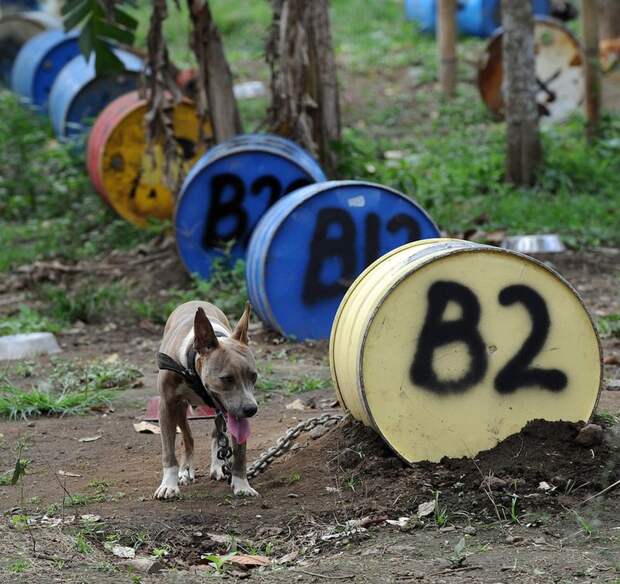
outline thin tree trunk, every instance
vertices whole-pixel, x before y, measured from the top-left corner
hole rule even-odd
[[[457,68],[456,45],[457,32],[456,15],[456,0],[439,0],[438,5],[437,33],[439,50],[440,54],[439,59],[440,83],[444,97],[453,97],[455,93],[457,81]]]
[[[199,110],[205,115],[207,110],[207,106],[214,133],[215,141],[219,143],[242,132],[242,126],[236,100],[234,96],[232,74],[226,58],[222,41],[217,27],[213,19],[207,0],[187,0],[193,26],[192,37],[190,43],[198,61],[199,88],[198,95],[198,102]]]
[[[620,38],[620,0],[598,0],[599,30],[599,35],[601,40]]]
[[[319,157],[327,172],[334,171],[336,162],[331,143],[340,139],[340,113],[335,61],[331,38],[328,0],[272,0],[273,18],[267,49],[267,60],[271,68],[271,81],[272,101],[268,116],[269,128],[275,133],[291,138]]]
[[[581,4],[582,12],[582,33],[585,55],[585,105],[587,121],[587,132],[589,140],[594,138],[598,130],[600,115],[601,89],[599,54],[598,21],[596,0],[582,0]]]
[[[532,4],[529,0],[502,0],[501,5],[502,11],[503,41],[502,54],[503,88],[507,127],[506,179],[516,185],[531,185],[535,182],[537,170],[542,153],[538,125],[538,112],[536,98],[537,87],[535,65]]]

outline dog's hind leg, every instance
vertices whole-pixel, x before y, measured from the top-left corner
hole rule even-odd
[[[231,472],[232,476],[231,481],[231,485],[233,490],[233,494],[239,496],[259,496],[258,492],[250,486],[247,478],[246,461],[246,443],[241,444],[237,443],[234,437],[232,437],[232,448],[233,454]]]
[[[158,499],[167,499],[181,496],[178,484],[178,464],[175,452],[176,429],[179,417],[177,412],[179,405],[174,398],[168,399],[171,393],[170,388],[175,380],[168,371],[160,371],[158,377],[158,384],[160,391],[159,418],[161,431],[163,473],[162,482],[153,495]]]
[[[179,413],[178,425],[182,433],[183,441],[183,452],[180,466],[178,474],[179,478],[179,484],[183,486],[195,481],[195,470],[193,462],[194,441],[187,417],[187,409]]]

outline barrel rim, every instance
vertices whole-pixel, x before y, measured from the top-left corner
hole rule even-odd
[[[584,421],[591,420],[599,402],[604,381],[604,377],[601,341],[591,316],[583,300],[572,285],[560,274],[554,269],[534,257],[518,252],[495,247],[484,244],[480,244],[476,246],[463,249],[453,249],[438,257],[429,258],[414,268],[416,272],[434,262],[447,257],[468,253],[483,253],[487,252],[519,256],[527,261],[531,261],[536,265],[559,279],[577,299],[586,313],[597,343],[599,358],[599,383],[596,396],[589,419]],[[370,325],[376,316],[379,309],[393,290],[412,273],[408,271],[391,284],[389,288],[383,293],[367,319],[367,325],[364,329],[364,334],[357,357],[359,371],[363,371],[364,357],[364,350],[368,337]],[[367,402],[363,376],[358,380],[363,406],[374,429],[397,456],[407,464],[412,464],[403,457],[393,446],[380,429],[377,424]],[[451,239],[451,241],[470,243],[465,240]]]
[[[274,209],[283,209],[287,204],[291,206],[287,212],[277,219],[275,225],[270,225],[269,236],[263,243],[266,250],[270,248],[272,242],[288,216],[311,198],[333,188],[352,188],[356,187],[375,188],[387,191],[401,198],[414,205],[428,220],[439,235],[440,231],[437,225],[429,214],[416,200],[393,188],[369,181],[347,180],[333,180],[329,181],[319,182],[301,188],[276,202],[259,221],[254,230],[252,239],[262,223]],[[283,330],[275,316],[268,297],[265,292],[265,309],[269,316],[269,321],[280,334],[289,337]],[[267,258],[266,252],[259,260],[259,273],[265,274]],[[297,200],[292,201],[290,196],[295,192]],[[355,280],[344,295],[347,295],[351,287],[355,284]],[[340,305],[334,317],[334,323],[338,313]],[[389,254],[400,248],[396,248],[387,253]],[[428,241],[428,239],[416,240],[419,241]],[[382,258],[378,258],[372,265]]]
[[[76,40],[80,34],[74,31],[65,32],[63,29],[55,28],[45,29],[31,38],[25,43],[21,47],[14,61],[11,76],[11,90],[17,93],[15,86],[13,70],[19,64],[20,56],[25,53],[25,49],[31,49],[35,42],[36,44],[35,48],[39,51],[29,68],[31,73],[29,95],[18,94],[23,98],[27,99],[33,105],[35,105],[32,99],[34,95],[34,85],[36,77],[42,64],[48,57],[51,52],[64,44]],[[62,68],[56,73],[59,74]]]

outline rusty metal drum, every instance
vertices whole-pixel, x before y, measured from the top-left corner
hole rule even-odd
[[[100,112],[112,101],[121,95],[137,89],[143,64],[140,58],[129,52],[116,49],[113,51],[126,68],[121,73],[113,73],[97,76],[93,58],[87,60],[81,55],[71,60],[58,74],[51,89],[49,100],[49,113],[54,131],[59,138],[65,139],[79,136],[85,132]]]
[[[584,56],[579,42],[566,26],[552,18],[536,16],[534,32],[535,37],[536,75],[538,87],[537,100],[541,122],[561,122],[579,109],[583,101],[585,88],[583,66]],[[478,71],[478,86],[482,99],[489,109],[497,116],[503,116],[502,77],[502,29],[499,29],[489,41]]]
[[[0,19],[0,83],[6,86],[10,85],[13,64],[20,50],[25,43],[40,33],[50,29],[59,29],[62,25],[61,21],[55,17],[44,12],[32,11],[30,12],[17,12],[4,14]]]
[[[80,54],[80,49],[78,43],[78,33],[74,32],[66,33],[58,28],[40,33],[23,45],[14,62],[11,79],[11,89],[26,103],[42,113],[46,113],[49,94],[54,81],[62,68],[71,60]]]
[[[596,329],[578,294],[559,274],[535,259],[512,251],[460,240],[438,239],[409,243],[380,258],[361,274],[346,293],[334,321],[330,341],[330,364],[339,402],[353,417],[376,430],[396,453],[407,462],[440,460],[444,457],[472,457],[522,429],[530,420],[588,421],[597,403],[602,379],[601,351]]]
[[[199,146],[199,118],[194,103],[186,99],[174,106],[172,114],[174,134],[179,145],[178,159],[170,162],[176,166],[166,172],[164,155],[163,140],[158,140],[151,151],[148,147],[145,124],[148,103],[136,91],[124,95],[116,99],[101,112],[91,130],[87,147],[87,165],[91,181],[103,199],[113,207],[123,218],[140,227],[147,226],[149,219],[167,220],[172,218],[174,206],[174,196],[167,179],[176,182],[182,178],[205,151],[206,145]],[[206,124],[203,129],[208,142],[212,134],[210,125]]]

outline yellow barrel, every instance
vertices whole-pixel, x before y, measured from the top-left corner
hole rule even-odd
[[[443,457],[472,457],[520,430],[533,419],[576,421],[589,419],[597,403],[602,377],[602,360],[599,340],[592,320],[574,289],[558,274],[540,262],[522,254],[471,242],[449,239],[428,239],[405,245],[379,258],[356,279],[343,299],[335,318],[330,339],[330,365],[339,403],[356,419],[375,429],[401,458],[408,462],[438,461]]]
[[[87,165],[92,182],[104,200],[108,203],[124,218],[140,227],[146,226],[149,218],[160,219],[172,219],[174,205],[174,196],[166,180],[163,138],[159,139],[152,149],[148,149],[145,124],[148,107],[146,100],[141,98],[137,92],[131,92],[120,97],[109,104],[98,117],[90,133],[87,152]],[[199,119],[194,103],[185,99],[174,106],[172,113],[173,131],[179,145],[179,154],[176,167],[171,170],[176,177],[181,171],[184,175],[206,150],[199,146]],[[209,124],[204,127],[206,137],[213,135]]]

